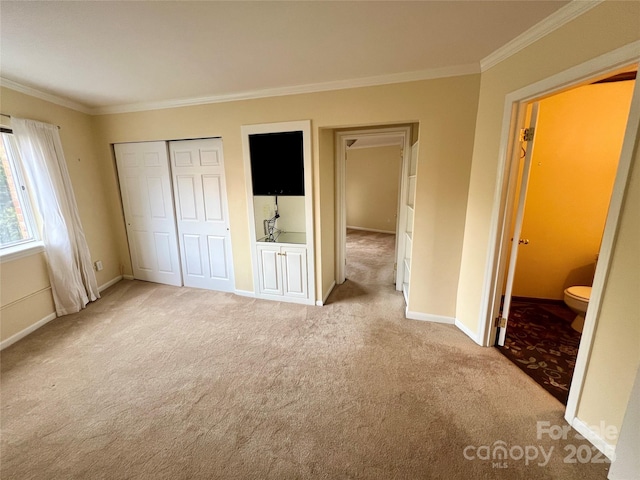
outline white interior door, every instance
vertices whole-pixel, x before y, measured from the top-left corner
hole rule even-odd
[[[227,199],[222,142],[219,138],[198,140],[173,141],[169,143],[176,205],[177,221],[183,277],[186,286],[222,291],[234,291],[234,286]]]
[[[534,135],[538,113],[538,104],[537,102],[532,105],[531,118],[529,123],[529,127],[522,132],[523,136],[520,140],[522,145],[525,150],[524,162],[520,184],[520,190],[518,198],[518,204],[513,233],[511,250],[508,267],[507,278],[505,286],[504,300],[500,322],[498,328],[497,345],[504,346],[511,302],[512,293],[518,254],[519,241],[523,222],[529,178],[534,147]]]
[[[166,142],[145,142],[137,143],[118,144],[114,146],[126,225],[131,256],[134,278],[154,282],[178,286],[182,286],[173,200]]]

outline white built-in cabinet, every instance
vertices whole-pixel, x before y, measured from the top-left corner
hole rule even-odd
[[[311,305],[315,304],[314,236],[312,193],[311,133],[309,120],[268,124],[242,126],[242,134],[249,212],[249,218],[255,294],[259,298]],[[274,183],[279,183],[278,175],[288,174],[281,152],[276,147],[266,155],[262,152],[258,156],[254,148],[252,157],[253,136],[260,136],[294,132],[302,132],[301,146],[303,169],[299,173],[304,185],[304,192],[298,191],[292,194],[271,192],[263,179],[275,176]],[[257,156],[263,163],[256,166]],[[258,189],[254,183],[261,183]]]
[[[406,178],[407,184],[406,197],[402,200],[405,204],[407,213],[406,216],[406,224],[402,230],[402,238],[398,240],[404,242],[404,257],[403,261],[404,267],[403,271],[402,290],[406,303],[408,304],[409,289],[411,261],[413,242],[413,235],[415,200],[416,190],[418,147],[418,141],[411,148],[410,163]]]
[[[275,295],[303,299],[308,298],[308,291],[307,280],[308,276],[307,267],[307,247],[277,244],[257,244],[259,291],[264,294]]]

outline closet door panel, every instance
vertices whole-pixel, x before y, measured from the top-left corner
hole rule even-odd
[[[145,142],[141,143],[118,144],[114,145],[126,225],[132,262],[133,276],[137,279],[178,286],[182,285],[177,234],[166,142]]]
[[[180,252],[183,263],[183,277],[186,286],[222,291],[233,291],[235,287],[234,282],[227,198],[222,139],[212,139],[176,141],[169,142],[169,146],[174,183],[178,230],[180,238]]]

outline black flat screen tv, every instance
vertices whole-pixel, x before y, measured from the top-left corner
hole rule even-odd
[[[304,170],[303,135],[302,131],[255,134],[249,135],[249,143],[253,192],[254,196],[269,196],[273,195],[294,196],[304,196]]]

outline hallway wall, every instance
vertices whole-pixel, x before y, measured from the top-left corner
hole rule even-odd
[[[345,178],[346,196],[347,226],[368,230],[395,233],[396,229],[398,208],[398,194],[402,160],[402,152],[399,145],[367,148],[348,149],[346,153],[346,173]]]

